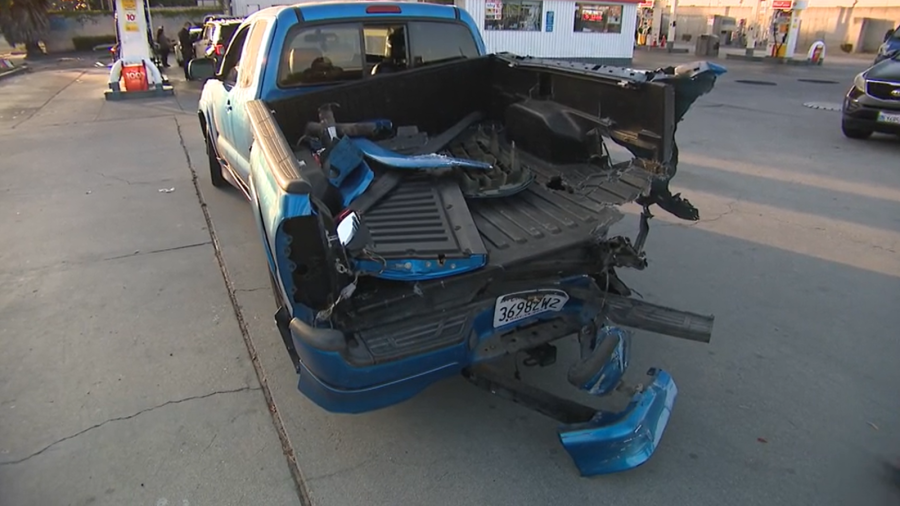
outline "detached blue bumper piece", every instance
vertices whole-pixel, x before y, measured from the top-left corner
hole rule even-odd
[[[658,446],[671,414],[677,394],[677,388],[672,377],[666,372],[655,368],[647,372],[651,382],[639,392],[635,393],[626,409],[618,413],[599,412],[588,422],[560,426],[559,432],[560,441],[572,458],[582,476],[593,476],[630,470],[643,464],[650,458]]]

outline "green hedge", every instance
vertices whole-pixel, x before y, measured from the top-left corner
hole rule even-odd
[[[115,34],[111,35],[87,36],[78,36],[71,38],[76,51],[92,51],[96,46],[101,45],[114,44],[117,42]]]

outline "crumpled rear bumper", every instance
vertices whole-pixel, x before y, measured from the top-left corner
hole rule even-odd
[[[671,414],[677,394],[677,388],[673,379],[667,372],[652,368],[648,373],[649,383],[635,393],[626,409],[617,413],[597,412],[591,420],[586,422],[561,426],[558,433],[560,441],[573,460],[583,477],[626,471],[642,465],[650,458],[658,446]]]

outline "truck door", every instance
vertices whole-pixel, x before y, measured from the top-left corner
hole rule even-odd
[[[231,106],[228,122],[230,122],[229,139],[233,149],[232,167],[244,183],[249,183],[250,164],[249,157],[253,136],[246,108],[246,103],[257,98],[263,71],[262,64],[266,50],[264,41],[268,40],[268,32],[273,23],[266,19],[259,19],[252,24],[242,51],[236,85],[229,91]]]
[[[228,48],[219,70],[219,83],[213,83],[215,96],[212,102],[214,108],[213,113],[215,124],[218,134],[216,141],[217,151],[227,164],[230,170],[235,171],[235,165],[237,160],[231,128],[232,122],[231,118],[234,108],[232,100],[239,76],[242,52],[250,26],[244,26],[239,29]]]

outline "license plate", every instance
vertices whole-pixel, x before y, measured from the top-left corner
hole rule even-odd
[[[541,313],[560,311],[570,299],[567,293],[561,290],[551,289],[542,289],[508,294],[498,297],[495,303],[493,322],[494,329]]]
[[[878,117],[878,121],[880,122],[892,124],[900,125],[900,114],[892,114],[883,112],[879,112]]]

